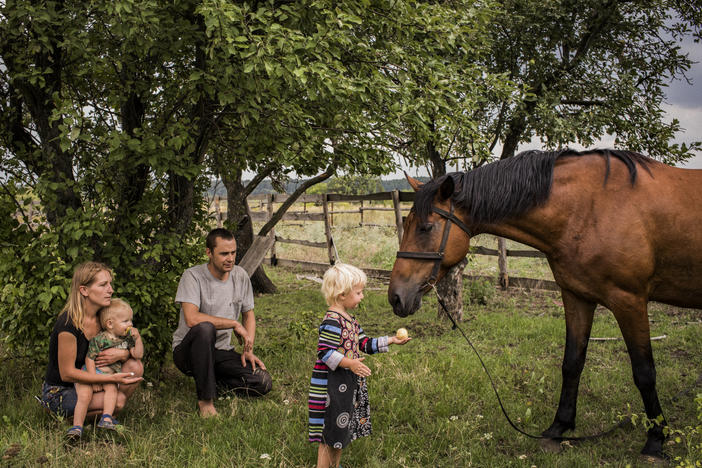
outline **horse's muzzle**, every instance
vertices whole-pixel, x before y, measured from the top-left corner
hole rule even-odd
[[[395,287],[391,284],[388,290],[388,300],[396,316],[405,317],[414,313],[418,310],[421,305],[421,300],[424,293],[419,289],[410,290],[400,287]]]

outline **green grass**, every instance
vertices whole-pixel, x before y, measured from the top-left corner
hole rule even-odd
[[[87,441],[74,448],[64,446],[63,435],[69,423],[45,415],[33,399],[41,384],[44,363],[3,359],[0,377],[0,455],[3,466],[163,466],[310,467],[316,462],[316,446],[306,442],[307,386],[315,356],[316,329],[325,307],[316,282],[296,278],[295,272],[267,269],[280,291],[275,295],[256,297],[257,351],[274,377],[274,390],[260,399],[233,398],[216,401],[221,418],[201,421],[196,414],[194,384],[168,363],[159,376],[151,376],[133,397],[120,419],[128,430],[111,439],[88,427]],[[543,452],[538,442],[517,434],[503,418],[486,376],[468,345],[446,322],[437,321],[436,301],[428,297],[419,313],[403,320],[392,314],[385,295],[385,285],[371,281],[358,316],[367,333],[375,336],[392,333],[403,325],[414,339],[404,347],[392,346],[390,353],[371,356],[365,360],[374,373],[369,379],[374,435],[353,442],[341,455],[344,467],[545,467],[638,466],[644,463],[638,453],[646,438],[641,424],[604,438],[562,448],[560,453]],[[478,291],[481,300],[466,299],[463,327],[494,377],[507,411],[524,430],[538,435],[553,419],[560,386],[560,369],[565,331],[560,296],[551,293],[522,291],[498,292],[471,286],[466,291]],[[694,393],[671,403],[671,397],[692,386],[700,373],[701,325],[685,323],[699,319],[698,312],[652,304],[652,334],[669,336],[653,343],[658,373],[658,390],[668,421],[675,430],[697,422]],[[632,380],[629,361],[622,341],[592,342],[581,383],[576,435],[600,432],[617,422],[620,415],[643,412],[641,400]],[[597,309],[593,337],[621,336],[609,311]],[[684,440],[665,446],[671,456],[690,456]]]

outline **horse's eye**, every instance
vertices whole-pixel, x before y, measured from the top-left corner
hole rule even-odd
[[[426,223],[419,226],[419,231],[424,233],[429,232],[431,231],[433,227],[433,223]]]

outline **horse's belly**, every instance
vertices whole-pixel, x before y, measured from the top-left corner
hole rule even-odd
[[[694,308],[698,308],[702,309],[702,269],[678,269],[665,275],[658,274],[653,280],[649,299],[655,301],[682,307]]]

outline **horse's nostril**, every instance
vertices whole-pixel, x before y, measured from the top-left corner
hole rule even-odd
[[[400,296],[398,294],[394,294],[391,298],[391,306],[396,309],[400,307],[402,303]]]

